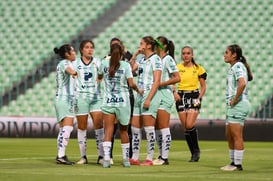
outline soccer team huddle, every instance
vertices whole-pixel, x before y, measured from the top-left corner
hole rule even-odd
[[[54,48],[54,52],[62,59],[57,66],[56,73],[57,89],[55,101],[56,114],[59,125],[59,132],[57,140],[58,152],[55,163],[71,165],[75,163],[68,159],[65,152],[73,127],[75,116],[78,124],[77,136],[80,152],[80,158],[76,164],[88,164],[88,160],[86,154],[88,115],[92,118],[98,155],[97,163],[108,169],[113,163],[113,147],[116,131],[119,130],[122,152],[122,166],[127,167],[134,165],[148,166],[157,165],[169,165],[168,159],[171,143],[171,134],[169,125],[171,110],[174,103],[184,130],[184,134],[191,154],[190,162],[197,162],[200,158],[200,150],[198,142],[198,134],[195,124],[201,105],[202,97],[206,91],[206,82],[207,74],[204,68],[195,62],[193,55],[193,50],[190,46],[186,46],[181,49],[181,63],[177,64],[174,58],[175,47],[172,41],[163,36],[155,38],[151,36],[145,36],[140,39],[139,47],[132,55],[126,48],[121,40],[113,37],[110,42],[110,53],[102,59],[93,57],[95,45],[92,40],[83,40],[80,44],[79,49],[81,56],[77,59],[75,49],[70,44],[65,44],[58,48]],[[139,159],[143,127],[146,139],[146,158],[142,163]],[[158,148],[158,157],[154,160],[154,152],[156,143]]]

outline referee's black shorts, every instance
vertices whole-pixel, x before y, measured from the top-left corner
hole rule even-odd
[[[201,107],[201,101],[200,99],[200,104],[196,104],[196,100],[199,96],[199,90],[193,90],[191,91],[179,91],[177,92],[181,98],[181,100],[176,102],[176,108],[177,112],[184,111],[186,111],[190,109],[198,110],[199,111]]]

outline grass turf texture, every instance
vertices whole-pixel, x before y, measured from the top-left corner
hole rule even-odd
[[[0,180],[7,181],[12,180],[21,181],[19,180],[30,181],[73,181],[78,180],[82,181],[86,180],[97,181],[101,180],[121,181],[125,180],[136,181],[140,180],[144,181],[154,180],[158,181],[175,180],[191,181],[195,180],[202,181],[217,181],[222,180],[235,181],[248,180],[252,181],[257,180],[264,180],[268,181],[273,180],[273,142],[245,142],[245,152],[243,164],[244,171],[225,172],[220,170],[219,168],[229,163],[227,143],[224,141],[200,141],[201,153],[201,158],[199,162],[193,163],[189,163],[190,154],[184,140],[176,140],[172,141],[169,157],[170,165],[164,166],[152,166],[148,167],[142,166],[131,166],[131,168],[123,168],[121,164],[122,158],[121,154],[120,141],[116,140],[114,147],[114,160],[115,164],[109,169],[96,164],[97,157],[95,147],[95,140],[89,139],[87,149],[89,164],[85,165],[75,165],[71,166],[55,164],[55,159],[57,151],[56,144],[56,139],[40,139],[36,138],[32,139],[14,138],[0,138]],[[76,139],[71,139],[68,146],[67,151],[68,158],[72,161],[78,161],[79,157],[79,150]],[[143,161],[145,158],[146,143],[144,140],[142,143],[140,160]],[[157,157],[157,147],[154,155]]]

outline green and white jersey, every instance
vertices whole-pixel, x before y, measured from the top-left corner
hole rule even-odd
[[[150,90],[152,86],[154,81],[153,78],[153,72],[157,70],[162,70],[162,63],[160,57],[156,54],[154,54],[149,57],[145,59],[145,58],[140,59],[137,63],[138,65],[138,86],[139,88],[144,90],[144,93]]]
[[[127,81],[128,78],[133,78],[132,72],[130,64],[124,61],[120,61],[120,66],[118,70],[116,72],[114,77],[109,77],[109,62],[108,60],[104,60],[101,65],[99,72],[100,75],[103,74],[104,83],[104,87],[103,106],[121,107],[125,107],[130,106],[129,95],[129,91]]]
[[[65,98],[65,97],[73,95],[74,89],[74,80],[71,75],[66,72],[66,69],[69,67],[73,68],[71,61],[67,60],[61,60],[58,64],[56,70],[56,81],[57,85],[56,96],[57,99]]]
[[[100,88],[100,83],[97,82],[98,71],[101,64],[101,60],[96,58],[91,57],[93,58],[89,64],[85,64],[81,58],[79,58],[75,61],[73,63],[74,68],[77,72],[78,76],[79,77],[74,80],[76,80],[75,89],[75,95],[78,97],[82,97],[84,98],[89,97],[93,97],[93,96],[97,97],[101,97]]]
[[[230,100],[230,99],[234,97],[236,95],[237,87],[238,85],[237,80],[242,77],[245,79],[246,85],[246,86],[242,94],[239,98],[239,101],[243,99],[247,99],[248,97],[248,87],[247,89],[248,79],[247,70],[243,63],[241,62],[237,62],[232,66],[228,72],[227,79],[226,96],[226,100],[228,104]]]
[[[176,67],[176,62],[174,60],[170,55],[167,55],[162,58],[162,64],[163,68],[162,69],[161,82],[169,81],[167,80],[171,79],[172,75],[174,72],[178,72],[177,65]],[[168,89],[172,90],[172,86],[170,85],[163,87],[160,88],[163,89]]]

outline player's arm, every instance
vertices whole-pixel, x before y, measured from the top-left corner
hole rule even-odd
[[[236,93],[234,97],[233,98],[232,100],[231,98],[230,105],[231,106],[233,106],[239,102],[239,98],[242,94],[246,86],[246,82],[244,78],[242,77],[240,77],[237,81],[238,84]]]
[[[179,82],[180,82],[180,76],[178,72],[173,72],[172,75],[172,77],[168,80],[160,83],[160,87],[162,87],[175,84]]]
[[[69,74],[73,76],[73,77],[77,77],[77,71],[75,71],[72,67],[68,66],[69,67],[66,67],[65,71]]]

